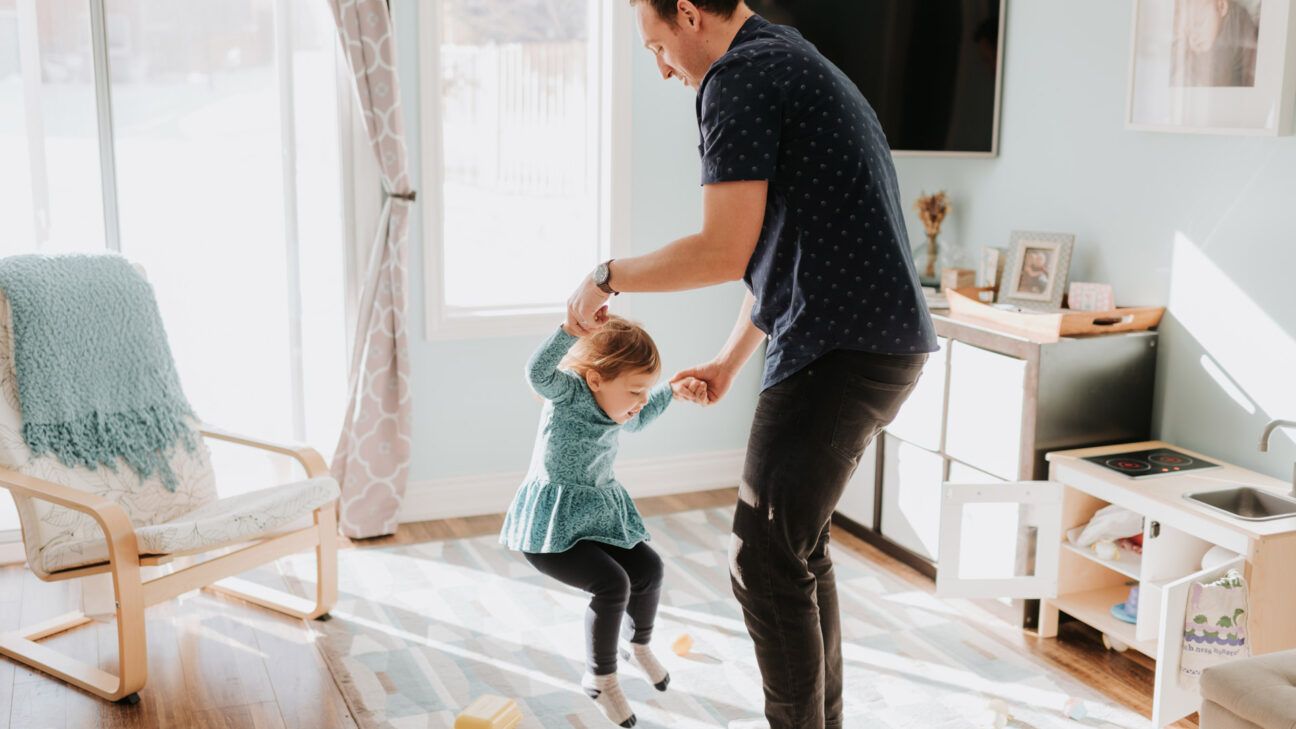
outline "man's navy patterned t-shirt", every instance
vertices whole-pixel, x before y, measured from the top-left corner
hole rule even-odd
[[[755,14],[743,25],[726,53],[713,64],[700,85],[697,100],[703,185],[730,181],[769,180],[764,226],[744,277],[756,300],[751,321],[768,336],[763,388],[777,384],[831,350],[843,349],[890,354],[928,353],[937,350],[936,336],[912,261],[890,149],[874,112],[852,81],[791,27],[774,24]]]

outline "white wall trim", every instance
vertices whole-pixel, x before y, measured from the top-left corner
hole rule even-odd
[[[24,563],[26,558],[25,548],[21,540],[21,530],[15,529],[13,530],[0,530],[0,566],[5,566]]]
[[[737,486],[742,471],[745,450],[739,449],[701,453],[675,457],[622,460],[616,465],[617,478],[635,499],[732,487]],[[515,492],[526,476],[524,471],[474,475],[410,482],[399,516],[400,523],[502,513],[507,509]]]

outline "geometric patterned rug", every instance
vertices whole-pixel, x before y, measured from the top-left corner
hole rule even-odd
[[[452,727],[456,714],[477,696],[487,692],[514,698],[524,713],[523,729],[590,729],[610,727],[578,687],[582,671],[585,596],[535,572],[521,557],[498,544],[494,536],[393,547],[343,550],[339,556],[340,596],[331,621],[315,624],[318,645],[361,728],[442,729]],[[1078,682],[978,630],[966,604],[958,609],[878,569],[848,550],[834,550],[843,622],[847,728],[969,729],[993,726],[992,698],[1011,707],[1010,727],[1143,729],[1151,723]],[[673,675],[669,691],[660,693],[631,671],[623,673],[622,684],[643,729],[709,729],[761,716],[761,689],[752,647],[729,587],[726,552],[731,510],[711,509],[646,518],[653,546],[665,559],[665,586],[653,647]],[[278,567],[304,595],[314,574],[312,557],[281,559]],[[1071,696],[1084,700],[1088,716],[1079,722],[1066,717],[1062,708]],[[678,657],[668,647],[685,631],[695,639],[693,653]]]

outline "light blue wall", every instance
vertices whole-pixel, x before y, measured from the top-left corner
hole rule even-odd
[[[414,452],[410,479],[417,481],[464,475],[525,470],[528,463],[541,407],[522,379],[523,365],[543,336],[430,342],[424,338],[423,221],[416,215],[411,226],[411,346],[414,411]],[[635,52],[633,72],[632,205],[632,250],[640,254],[698,230],[701,220],[697,135],[692,94],[675,83],[661,81],[647,52]],[[743,292],[739,283],[708,290],[668,295],[633,296],[630,315],[644,324],[660,346],[666,373],[706,361],[718,351],[733,324]],[[665,457],[743,448],[758,387],[758,355],[720,404],[704,409],[685,403],[675,403],[661,421],[643,432],[622,438],[622,455],[627,458]],[[403,99],[416,175],[420,158],[417,41],[417,6],[416,0],[397,0],[394,5]]]
[[[1259,432],[1268,417],[1296,417],[1296,137],[1269,139],[1132,132],[1123,128],[1130,29],[1130,0],[1017,0],[1009,5],[1000,157],[992,160],[900,159],[897,165],[905,199],[913,199],[923,190],[948,189],[955,205],[946,237],[976,251],[983,245],[1005,246],[1013,229],[1069,232],[1078,236],[1072,280],[1111,282],[1120,304],[1171,304],[1162,332],[1154,426],[1163,439],[1285,478],[1296,455],[1291,433],[1277,437],[1277,449],[1267,457],[1256,452]],[[1227,375],[1251,414],[1206,371],[1209,365]],[[912,217],[908,227],[915,238],[922,229]]]

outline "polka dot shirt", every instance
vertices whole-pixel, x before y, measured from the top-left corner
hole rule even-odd
[[[756,299],[752,322],[769,336],[763,386],[768,389],[828,352],[843,349],[890,354],[910,354],[936,351],[936,339],[911,256],[891,153],[876,115],[855,85],[792,27],[772,24],[756,14],[744,24],[727,52],[713,64],[700,85],[697,101],[703,185],[741,180],[768,180],[770,184],[762,230],[744,279]]]

